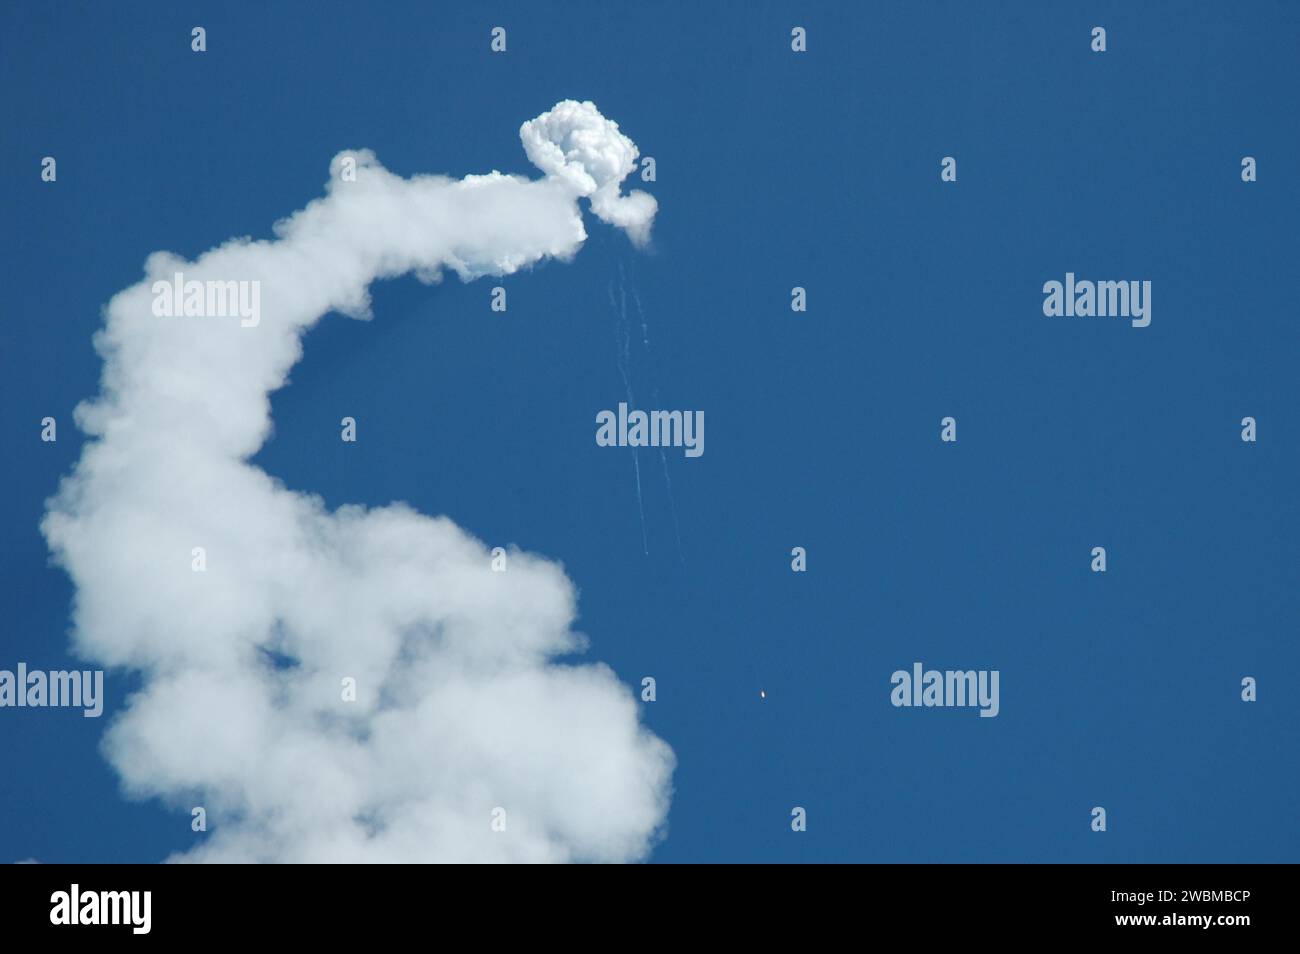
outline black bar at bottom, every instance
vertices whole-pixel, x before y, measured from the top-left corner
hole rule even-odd
[[[1196,935],[1227,942],[1260,931],[1285,931],[1288,915],[1282,908],[1295,872],[1290,866],[1216,865],[1157,866],[985,865],[698,866],[670,872],[658,865],[593,876],[581,866],[534,883],[531,872],[452,871],[435,867],[10,865],[0,877],[0,924],[7,942],[38,934],[43,940],[75,935],[76,941],[229,940],[287,937],[296,941],[374,939],[381,924],[383,934],[450,924],[486,926],[493,938],[503,931],[550,932],[569,911],[579,932],[593,914],[627,924],[628,938],[677,922],[732,932],[812,919],[818,931],[841,926],[863,937],[887,937],[889,932],[922,930],[927,940],[939,937],[1066,937],[1101,934],[1181,941]]]

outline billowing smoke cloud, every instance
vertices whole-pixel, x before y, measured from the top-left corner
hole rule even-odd
[[[269,393],[284,385],[306,329],[330,310],[367,317],[371,281],[411,272],[430,282],[449,269],[462,278],[508,274],[548,258],[570,259],[586,238],[578,199],[588,197],[596,214],[644,241],[657,207],[651,196],[618,193],[638,154],[635,145],[590,104],[570,101],[523,125],[520,138],[545,177],[533,180],[496,173],[460,179],[394,176],[364,150],[335,157],[326,195],[276,225],[274,241],[233,240],[188,263],[164,252],[149,256],[145,280],[112,297],[96,345],[105,362],[100,396],[78,408],[78,424],[93,438],[47,510],[43,529],[54,556],[76,583],[74,641],[79,652],[101,664],[138,670],[144,684],[105,736],[105,751],[131,794],[206,809],[210,832],[181,861],[619,861],[643,858],[665,823],[674,758],[668,746],[640,725],[637,700],[606,666],[558,659],[585,647],[573,630],[575,590],[556,563],[511,550],[505,572],[493,572],[488,548],[445,518],[424,516],[405,505],[327,510],[318,497],[292,491],[247,461],[271,434]],[[187,282],[260,281],[261,321],[251,328],[232,318],[156,316],[153,287],[179,271]],[[206,571],[193,571],[193,548],[204,547]],[[343,701],[343,679],[355,679],[356,702]]]
[[[617,124],[605,119],[591,102],[564,101],[547,113],[523,124],[520,133],[529,160],[546,174],[569,183],[580,195],[589,197],[593,212],[605,222],[625,229],[634,241],[641,244],[648,240],[650,226],[657,209],[656,199],[638,190],[625,197],[620,194],[620,183],[635,169],[638,150],[632,141],[618,132]]]

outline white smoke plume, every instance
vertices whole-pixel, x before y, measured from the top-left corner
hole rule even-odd
[[[643,191],[634,191],[626,196],[620,194],[620,183],[635,169],[638,150],[632,141],[618,132],[617,124],[605,119],[591,102],[580,103],[570,100],[558,104],[550,111],[523,124],[520,134],[529,160],[549,176],[568,182],[579,195],[589,197],[592,210],[601,220],[626,230],[636,244],[648,242],[650,226],[657,209],[657,200]]]
[[[424,516],[405,505],[327,510],[319,498],[289,489],[248,461],[271,433],[269,394],[285,384],[307,329],[330,310],[368,317],[370,282],[411,272],[430,282],[449,269],[464,279],[510,273],[548,258],[571,259],[586,239],[579,199],[640,243],[648,236],[657,204],[645,193],[620,196],[620,184],[636,163],[637,147],[589,103],[565,101],[520,129],[527,154],[545,175],[536,181],[495,172],[463,178],[394,176],[365,150],[334,158],[326,195],[276,225],[274,241],[232,240],[188,263],[162,251],[148,257],[145,280],[112,297],[95,344],[105,363],[99,396],[78,408],[77,421],[92,439],[48,507],[42,527],[54,557],[75,582],[74,645],[79,653],[102,664],[139,671],[144,683],[106,733],[104,748],[129,794],[207,810],[209,832],[175,861],[631,861],[646,857],[666,820],[674,758],[668,746],[640,725],[637,700],[606,666],[560,659],[585,647],[574,631],[575,589],[557,564],[512,549],[505,572],[493,572],[488,548],[444,517]],[[226,318],[155,316],[152,286],[178,272],[188,281],[259,281],[262,319],[254,328]],[[356,702],[342,701],[342,679],[356,679]],[[206,552],[206,572],[191,569],[195,546]],[[355,162],[354,182],[340,175]]]

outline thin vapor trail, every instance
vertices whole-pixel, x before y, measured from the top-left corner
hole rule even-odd
[[[616,302],[612,281],[608,287],[611,307],[618,320],[616,326],[616,345],[618,349],[617,363],[624,382],[628,407],[636,407],[630,377],[630,330],[628,326],[626,307],[626,293],[623,286],[621,263],[619,297]],[[644,554],[648,556],[648,538],[646,529],[641,478],[639,464],[639,448],[632,446],[636,490],[642,537]]]
[[[685,563],[679,523],[672,486],[671,478],[668,471],[666,453],[664,448],[660,445],[659,454],[672,516],[679,559],[683,567]],[[633,278],[631,289],[634,303],[640,318],[643,336],[643,342],[648,357],[650,353],[650,342],[648,330],[648,324],[643,306]],[[652,397],[655,403],[659,403],[659,392],[657,387],[654,387]],[[622,280],[623,270],[622,262],[620,262],[620,281]]]

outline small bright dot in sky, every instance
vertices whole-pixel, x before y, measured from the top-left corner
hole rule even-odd
[[[765,690],[760,690],[760,698],[765,698]]]

